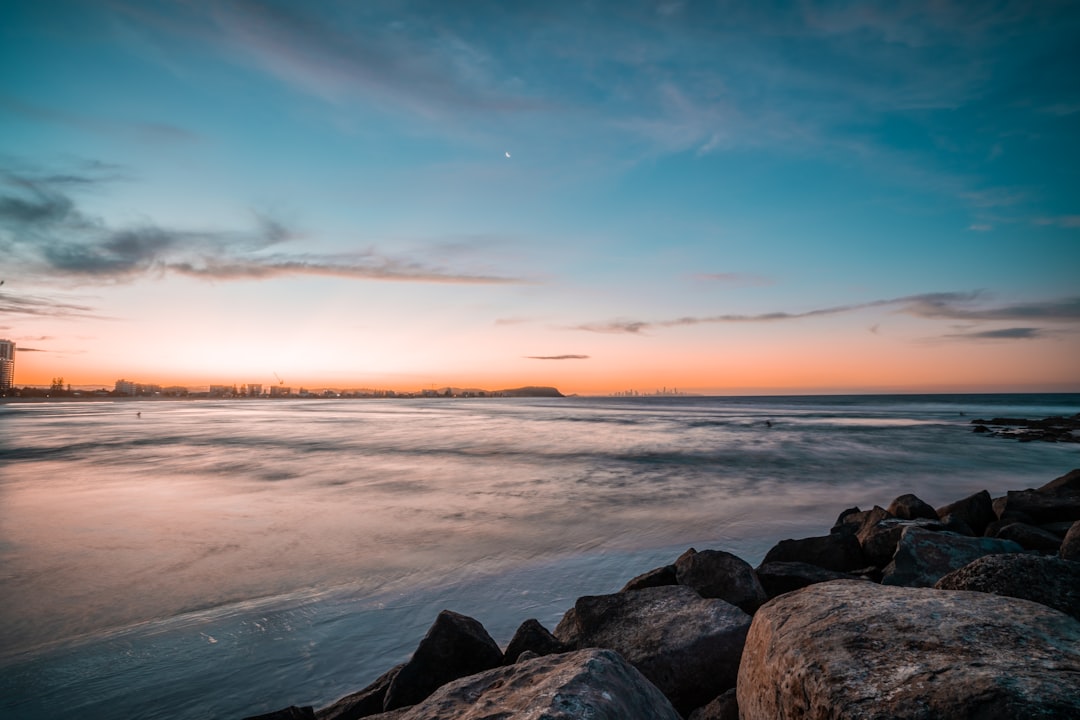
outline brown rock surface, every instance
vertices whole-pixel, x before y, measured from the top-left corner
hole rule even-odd
[[[1062,613],[1028,601],[989,594],[881,586],[856,580],[817,584],[769,602],[757,612],[748,636],[739,672],[737,696],[741,720],[781,720],[799,718],[881,720],[947,718],[954,720],[1080,717],[1080,622]]]
[[[935,532],[916,527],[909,527],[904,530],[892,562],[885,569],[881,582],[885,585],[899,585],[913,587],[931,587],[943,576],[966,565],[972,561],[985,555],[1022,552],[1023,548],[1013,541],[984,537],[974,538],[947,532]]]
[[[742,559],[728,552],[715,550],[704,550],[680,557],[675,566],[678,584],[692,588],[704,598],[718,598],[738,607],[748,613],[753,613],[768,598],[752,567]]]
[[[939,589],[977,591],[1030,600],[1058,610],[1080,620],[1080,563],[1053,557],[1023,554],[987,555],[941,578],[934,586]]]
[[[998,518],[994,510],[993,501],[987,491],[983,490],[965,498],[936,509],[939,518],[950,516],[966,524],[975,535],[982,535],[987,525]]]

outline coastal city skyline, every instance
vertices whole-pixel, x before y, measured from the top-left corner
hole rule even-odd
[[[286,2],[16,2],[4,4],[0,60],[11,72],[0,95],[0,335],[14,344],[8,370],[16,386],[48,387],[56,377],[78,387],[111,387],[121,377],[169,386],[207,387],[231,378],[308,388],[557,387],[565,394],[607,394],[674,387],[691,394],[819,394],[897,392],[1080,392],[1080,132],[1080,91],[1072,75],[1080,62],[1080,12],[1070,3],[912,4],[621,2],[580,3]]]

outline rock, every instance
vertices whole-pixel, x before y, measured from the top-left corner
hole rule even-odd
[[[945,530],[967,536],[975,536],[975,532],[964,520],[957,516],[952,514],[947,514],[940,518]]]
[[[1019,544],[1023,548],[1053,555],[1058,553],[1062,540],[1053,534],[1042,529],[1022,522],[1011,522],[1003,521],[1004,525],[996,528],[994,533],[990,534],[988,528],[988,536],[1004,539],[1011,540]]]
[[[757,568],[756,573],[769,599],[817,583],[840,579],[858,579],[853,575],[825,569],[818,566],[799,562],[772,562],[763,564]]]
[[[405,664],[401,664],[389,670],[364,689],[341,698],[331,705],[321,709],[315,713],[316,720],[355,720],[373,715],[382,712],[386,693],[391,681]]]
[[[537,658],[542,656],[535,652],[530,650],[525,650],[518,655],[515,662],[523,662]]]
[[[243,720],[315,720],[315,716],[312,707],[308,706],[301,707],[293,706],[289,706],[288,708],[256,716],[251,716]]]
[[[902,585],[912,587],[931,587],[942,577],[952,571],[960,568],[981,556],[992,554],[1023,552],[1021,546],[1012,541],[993,538],[973,538],[946,532],[935,532],[916,527],[909,527],[904,529],[893,560],[885,569],[882,579],[883,585]]]
[[[1074,522],[1066,534],[1059,550],[1059,557],[1069,560],[1080,561],[1080,521]]]
[[[934,508],[917,497],[913,494],[905,494],[894,499],[887,509],[887,511],[898,518],[910,520],[917,518],[924,518],[937,520],[938,516]]]
[[[940,519],[950,515],[966,524],[972,531],[973,535],[982,535],[987,524],[997,519],[989,493],[985,490],[939,508],[935,511]]]
[[[453,680],[500,666],[503,654],[479,621],[444,609],[439,615],[411,658],[391,680],[386,692],[383,709],[387,711],[418,703],[442,685]]]
[[[1055,479],[1038,488],[1037,492],[1048,495],[1060,497],[1075,497],[1080,496],[1080,469],[1075,469]],[[1080,420],[1080,413],[1075,417]]]
[[[831,533],[825,536],[783,540],[769,550],[762,563],[779,562],[805,562],[830,570],[842,572],[862,567],[866,564],[864,560],[861,546],[855,537],[846,533]]]
[[[691,587],[667,586],[609,595],[581,597],[560,622],[553,634],[562,642],[575,648],[600,647],[617,651],[662,691],[683,715],[703,705],[734,685],[743,643],[751,618],[740,609],[722,600],[701,598]]]
[[[503,657],[503,664],[507,665],[514,664],[523,652],[530,651],[537,656],[543,656],[563,652],[568,649],[535,619],[527,619],[517,630],[507,647]]]
[[[946,528],[935,516],[934,520],[922,518],[914,520],[904,520],[893,517],[888,517],[871,524],[869,520],[859,531],[857,535],[862,547],[864,557],[866,561],[877,567],[885,567],[892,560],[901,536],[904,530],[909,527],[919,527],[927,530],[941,531]]]
[[[951,593],[928,589],[890,587],[855,581],[836,581],[811,586],[770,601],[757,612],[748,636],[739,672],[737,698],[741,720],[769,720],[803,718],[857,718],[865,720],[950,718],[959,720],[1021,718],[1080,718],[1080,623],[1062,613],[1028,601],[978,593]]]
[[[400,710],[393,720],[576,720],[589,717],[594,720],[680,720],[680,716],[658,689],[616,652],[608,650],[590,649],[563,654],[546,656],[462,678],[445,685],[415,706]],[[390,720],[379,715],[379,720]]]
[[[862,521],[863,513],[859,507],[855,506],[842,511],[831,529],[829,533],[845,533],[850,534],[855,532],[858,528]]]
[[[692,588],[702,597],[722,599],[751,614],[768,598],[752,567],[743,560],[728,552],[713,550],[705,550],[692,554],[685,555],[676,562],[676,575],[678,584]]]
[[[649,587],[655,587],[678,584],[675,565],[667,565],[647,572],[637,576],[628,581],[619,592],[627,592],[641,589]]]
[[[731,688],[704,707],[695,710],[689,715],[688,720],[739,720],[739,714],[735,688]]]
[[[935,584],[935,588],[947,590],[967,590],[1025,599],[1059,610],[1080,621],[1080,564],[1059,558],[1022,554],[987,555],[943,577]]]
[[[1044,493],[1039,490],[1024,490],[1020,491],[1009,491],[998,505],[1000,518],[1013,517],[1028,520],[1036,524],[1080,520],[1080,496],[1058,495]]]

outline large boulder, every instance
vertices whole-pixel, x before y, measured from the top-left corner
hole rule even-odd
[[[825,569],[815,565],[797,562],[772,562],[763,564],[756,569],[756,573],[767,595],[770,599],[786,593],[794,591],[813,584],[840,579],[858,579],[853,575]]]
[[[686,714],[703,705],[734,685],[743,644],[751,619],[748,614],[723,600],[703,598],[686,586],[665,586],[609,595],[580,597],[555,629],[555,637],[569,646],[577,648],[598,647],[615,650],[628,660],[665,694],[680,713]]]
[[[894,517],[886,517],[875,522],[871,517],[859,530],[856,536],[860,542],[866,562],[877,567],[885,567],[892,559],[904,530],[909,527],[916,527],[936,531],[945,530],[945,525],[936,518],[932,520],[924,518],[906,520]]]
[[[905,494],[895,498],[886,510],[896,517],[901,519],[910,520],[918,518],[924,518],[937,520],[939,516],[934,508],[913,494]]]
[[[909,527],[904,529],[893,560],[885,569],[881,583],[887,585],[900,585],[912,587],[932,587],[941,577],[985,555],[1022,552],[1023,548],[1014,541],[983,537],[975,538],[948,532],[936,532],[917,527]]]
[[[567,648],[535,619],[528,619],[520,625],[504,652],[503,664],[508,665],[515,663],[523,652],[531,652],[538,656],[542,656],[564,652]]]
[[[988,527],[987,536],[1010,540],[1015,542],[1025,549],[1037,551],[1046,554],[1057,554],[1062,542],[1061,538],[1039,527],[1033,526],[1023,522],[1010,522],[1006,520],[999,526],[994,528],[994,522]]]
[[[678,584],[676,569],[675,565],[666,565],[649,571],[633,578],[624,585],[620,592],[629,592],[650,587],[657,587]]]
[[[735,688],[731,688],[704,707],[696,709],[689,715],[688,720],[739,720],[739,715]]]
[[[680,716],[659,690],[618,654],[609,650],[591,649],[542,657],[466,677],[445,685],[417,705],[376,717],[380,720],[452,720],[578,720],[583,717],[598,720],[680,720]]]
[[[1028,601],[987,594],[890,587],[856,581],[820,583],[770,601],[757,612],[748,636],[739,672],[737,697],[741,720],[779,720],[803,718],[878,720],[948,718],[954,720],[1080,717],[1080,623],[1062,613]]]
[[[1030,600],[1061,611],[1080,620],[1080,563],[1057,558],[1023,554],[1005,554],[984,556],[942,577],[934,586],[939,589],[977,591]]]
[[[751,614],[768,598],[752,567],[742,559],[728,552],[715,550],[705,550],[691,554],[684,554],[676,563],[677,583],[691,588],[704,598],[718,598],[730,603]]]
[[[499,666],[504,658],[498,646],[477,620],[445,609],[438,616],[410,659],[392,678],[386,691],[383,709],[387,711],[418,703],[447,682]]]
[[[803,562],[834,571],[844,572],[861,568],[866,565],[859,541],[851,534],[844,532],[837,532],[824,536],[783,540],[769,550],[762,563],[781,562]]]
[[[356,720],[382,712],[386,693],[391,681],[404,665],[395,666],[365,688],[341,698],[331,705],[316,711],[315,716],[316,720]]]
[[[1024,520],[1029,520],[1037,524],[1080,520],[1080,495],[1052,494],[1037,490],[1009,491],[997,504],[998,512],[1001,518],[1014,517]]]
[[[994,510],[992,497],[984,490],[936,509],[938,517],[944,519],[950,516],[955,521],[960,521],[970,528],[974,535],[982,535],[987,525],[998,518]]]
[[[1080,561],[1080,521],[1075,521],[1065,535],[1059,550],[1059,556],[1063,559]]]

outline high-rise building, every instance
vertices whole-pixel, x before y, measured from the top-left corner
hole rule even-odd
[[[12,389],[14,382],[14,364],[15,344],[12,340],[0,339],[0,392],[5,392]]]

